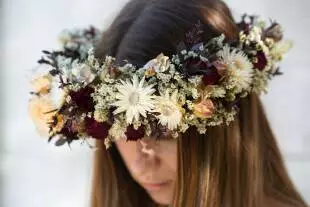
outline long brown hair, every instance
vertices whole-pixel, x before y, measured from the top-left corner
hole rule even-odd
[[[307,207],[305,203],[297,191],[289,177],[280,152],[259,98],[253,93],[240,101],[240,110],[234,122],[229,125],[209,128],[206,134],[200,135],[192,127],[178,139],[178,179],[173,206],[178,207],[193,207],[197,206],[220,207],[252,207],[275,206],[290,206]],[[236,38],[238,32],[230,11],[222,1],[212,0],[132,0],[126,4],[109,28],[104,32],[102,40],[96,50],[96,56],[101,59],[106,55],[113,55],[120,64],[125,59],[139,67],[160,53],[170,56],[176,52],[178,43],[184,38],[184,34],[200,19],[204,24],[204,41],[222,33],[232,39]],[[157,206],[146,193],[131,177],[115,146],[106,151],[103,141],[97,141],[94,155],[93,172],[92,207],[146,207]]]

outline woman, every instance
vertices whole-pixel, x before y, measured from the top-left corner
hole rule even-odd
[[[284,164],[283,159],[265,114],[261,102],[256,94],[253,93],[241,100],[239,113],[233,122],[228,126],[224,125],[209,128],[206,133],[202,135],[191,129],[185,132],[182,137],[177,139],[155,141],[149,138],[144,138],[139,141],[118,141],[107,152],[102,141],[97,141],[97,148],[94,158],[94,167],[92,201],[92,207],[106,206],[111,207],[152,206],[167,205],[180,207],[205,206],[245,207],[306,206],[305,202],[291,181]],[[95,55],[99,58],[108,55],[114,56],[118,60],[125,59],[134,64],[141,66],[159,53],[163,53],[169,56],[176,53],[176,45],[197,20],[202,20],[204,28],[203,39],[207,40],[223,33],[232,40],[238,36],[237,27],[227,6],[222,1],[208,0],[159,0],[155,1],[145,0],[132,0],[124,7],[103,36],[101,43],[97,47]]]
[[[62,51],[43,51],[46,56],[38,61],[42,64],[49,64],[52,68],[49,72],[33,81],[34,91],[30,106],[30,110],[41,132],[48,132],[50,140],[56,136],[60,136],[56,146],[89,136],[97,139],[94,160],[92,207],[130,207],[163,206],[186,207],[201,206],[216,207],[306,207],[307,205],[293,184],[287,172],[282,157],[258,96],[266,90],[268,80],[281,73],[275,63],[281,60],[283,51],[288,50],[288,45],[282,44],[282,32],[276,22],[266,29],[252,16],[244,16],[240,23],[235,23],[230,11],[221,0],[131,0],[121,11],[111,25],[103,34],[95,50],[85,54],[90,47],[89,40],[96,39],[97,32],[94,28],[72,34],[63,35],[62,40],[65,46]],[[49,98],[53,78],[63,91],[62,100],[56,109]]]

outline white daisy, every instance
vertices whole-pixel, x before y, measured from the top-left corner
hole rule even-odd
[[[218,52],[218,56],[220,57],[220,62],[224,64],[226,67],[227,71],[225,71],[228,79],[228,84],[230,88],[234,88],[238,91],[236,92],[241,92],[242,90],[246,90],[249,88],[252,81],[253,69],[253,65],[248,58],[244,52],[235,50],[236,49],[230,50],[232,49],[228,46],[224,46],[222,50]]]
[[[128,124],[132,124],[133,120],[139,121],[140,114],[141,115],[146,118],[146,112],[151,111],[154,107],[152,94],[156,91],[153,89],[153,85],[149,85],[145,86],[144,85],[145,78],[144,77],[139,81],[138,76],[134,75],[131,82],[128,80],[125,82],[121,80],[121,83],[116,85],[118,92],[116,95],[116,99],[119,99],[113,105],[117,107],[113,114],[118,114],[126,111],[126,121]]]
[[[166,94],[161,96],[156,97],[155,102],[155,109],[152,111],[160,114],[156,116],[159,120],[159,123],[163,125],[163,126],[167,126],[169,130],[173,130],[177,128],[177,126],[181,123],[182,115],[181,108],[178,103],[177,96],[177,91],[176,91],[170,96],[168,91],[166,91]]]

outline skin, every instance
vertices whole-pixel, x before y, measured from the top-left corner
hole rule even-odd
[[[149,138],[144,138],[137,141],[130,141],[120,140],[116,142],[117,148],[126,166],[134,180],[141,185],[155,202],[157,203],[166,205],[171,204],[174,194],[177,175],[177,144],[176,140],[170,139],[160,140],[160,141]]]

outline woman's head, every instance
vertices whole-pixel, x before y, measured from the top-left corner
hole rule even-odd
[[[190,128],[177,139],[161,139],[155,140],[150,137],[146,137],[138,141],[118,141],[107,151],[102,141],[97,141],[97,150],[95,154],[93,193],[93,207],[106,206],[110,207],[129,206],[155,206],[159,204],[170,204],[177,207],[202,206],[248,207],[265,206],[266,200],[275,200],[297,206],[305,206],[292,184],[286,172],[281,156],[259,100],[254,93],[240,101],[240,110],[235,120],[228,126],[210,127],[205,134],[201,135],[194,128]],[[223,33],[230,39],[236,38],[238,33],[237,28],[229,10],[221,0],[132,0],[124,7],[108,29],[104,32],[102,40],[96,49],[96,56],[103,59],[107,55],[114,56],[119,64],[126,60],[137,66],[142,66],[149,60],[162,53],[170,57],[178,51],[179,43],[184,41],[185,35],[199,20],[203,26],[202,40],[206,41]]]

